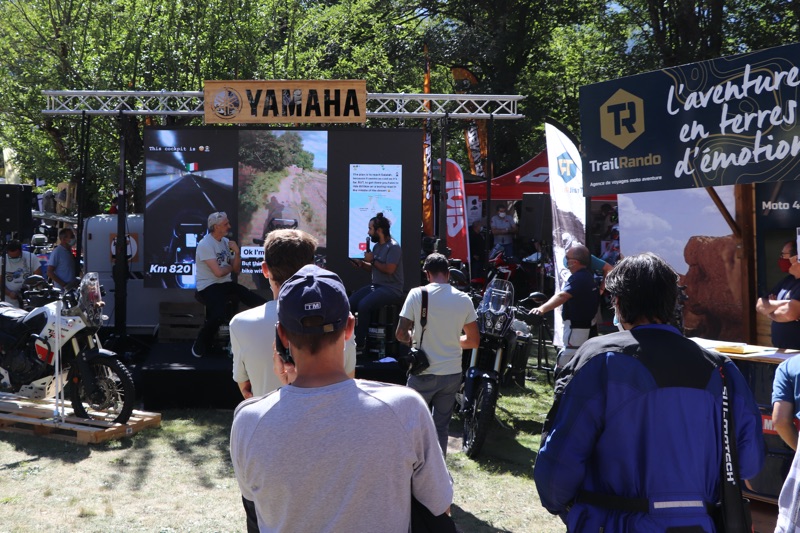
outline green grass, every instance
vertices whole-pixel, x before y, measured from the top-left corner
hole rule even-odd
[[[240,215],[243,220],[249,220],[256,211],[268,203],[268,196],[277,192],[281,182],[287,175],[286,171],[281,170],[256,173],[253,177],[240,191],[239,197]]]
[[[0,431],[0,507],[3,511],[3,532],[74,531],[94,532],[119,531],[244,531],[244,515],[229,456],[229,435],[233,411],[205,409],[164,410],[161,429],[148,429],[136,435],[98,445],[84,446],[35,436]],[[524,390],[514,386],[502,388],[497,411],[499,423],[493,424],[481,454],[473,460],[460,453],[461,419],[454,419],[451,426],[451,450],[446,459],[454,481],[453,515],[461,530],[472,533],[506,532],[523,533],[564,532],[563,524],[540,506],[532,476],[542,422],[551,402],[552,387],[544,381],[544,373],[535,373],[536,381],[527,381]]]
[[[466,532],[564,532],[564,527],[560,520],[546,512],[539,503],[532,474],[540,439],[542,424],[552,402],[553,388],[547,382],[544,372],[532,372],[533,381],[526,381],[524,389],[514,385],[502,387],[496,411],[496,419],[477,458],[471,459],[459,451],[448,453],[447,463],[453,477],[455,490],[453,516],[457,523]],[[463,421],[455,417],[450,428],[452,451],[454,437],[460,447]]]

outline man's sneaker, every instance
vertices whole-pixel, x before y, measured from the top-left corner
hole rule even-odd
[[[192,346],[191,351],[193,356],[197,358],[202,358],[205,354],[205,349],[196,341],[195,341]]]

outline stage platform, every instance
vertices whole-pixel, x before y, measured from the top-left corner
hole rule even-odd
[[[232,376],[232,358],[224,351],[214,356],[195,358],[191,353],[192,342],[176,342],[166,343],[154,342],[145,353],[140,353],[131,367],[142,408],[148,411],[159,411],[171,408],[203,408],[234,409],[243,398]],[[356,369],[356,378],[401,384],[405,384],[406,376],[396,363],[358,362]]]
[[[215,356],[197,358],[192,355],[191,350],[192,342],[153,343],[143,361],[135,366],[134,371],[137,393],[145,410],[161,410],[169,408],[187,408],[196,407],[226,409],[233,409],[242,399],[241,393],[232,378],[232,360],[224,351]]]

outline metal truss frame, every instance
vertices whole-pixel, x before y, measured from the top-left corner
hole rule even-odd
[[[65,91],[46,90],[47,106],[42,112],[46,115],[104,115],[162,115],[196,117],[204,116],[204,95],[202,91],[170,92],[166,91]],[[426,94],[383,93],[367,93],[367,118],[424,119],[446,118],[456,120],[492,119],[497,120],[516,120],[525,117],[518,112],[518,103],[526,97],[520,95]]]

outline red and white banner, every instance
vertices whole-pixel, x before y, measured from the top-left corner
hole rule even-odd
[[[553,222],[553,256],[557,275],[555,279],[555,292],[559,293],[562,285],[571,274],[564,264],[565,250],[573,243],[585,244],[586,201],[583,195],[583,182],[581,156],[573,137],[563,126],[548,120],[545,124],[549,177]],[[563,346],[561,308],[554,312],[554,334],[553,345]]]
[[[462,169],[454,160],[447,159],[445,188],[446,200],[446,213],[447,243],[452,252],[451,258],[458,259],[467,262],[470,256],[469,250],[468,233],[466,196]]]

